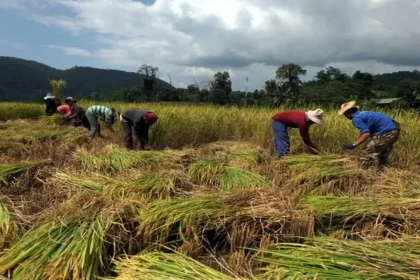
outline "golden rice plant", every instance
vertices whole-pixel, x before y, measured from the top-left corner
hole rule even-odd
[[[51,160],[42,160],[38,161],[28,162],[4,163],[0,164],[0,181],[6,182],[8,178],[15,176],[17,176],[33,168],[35,168],[46,164],[51,163]]]
[[[52,91],[53,95],[56,97],[60,97],[62,90],[66,87],[67,83],[65,80],[60,79],[58,80],[51,80],[49,81]]]

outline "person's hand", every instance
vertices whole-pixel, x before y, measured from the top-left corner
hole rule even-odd
[[[341,147],[343,150],[351,150],[355,148],[356,148],[356,146],[352,144],[342,144]]]

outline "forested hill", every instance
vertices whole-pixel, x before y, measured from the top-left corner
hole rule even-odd
[[[415,70],[413,71],[402,71],[390,73],[387,73],[374,76],[375,80],[379,85],[392,87],[397,86],[397,85],[405,80],[420,81],[420,71]]]
[[[120,88],[136,86],[143,87],[143,81],[142,76],[136,73],[114,70],[99,69],[88,67],[76,67],[65,70],[56,69],[44,64],[33,61],[9,57],[0,57],[0,100],[39,101],[41,101],[43,96],[50,91],[49,79],[63,79],[67,81],[67,86],[63,92],[63,95],[70,96],[83,97],[91,95],[94,93],[100,94],[104,98],[111,96]],[[172,88],[172,86],[164,81],[157,79],[156,86]]]

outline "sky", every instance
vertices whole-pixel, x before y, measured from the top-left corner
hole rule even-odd
[[[61,69],[66,69],[77,65],[109,69],[117,69],[135,72],[143,64],[149,64],[160,68],[159,78],[168,81],[170,77],[174,86],[184,87],[195,82],[205,84],[218,71],[229,71],[234,90],[245,90],[245,77],[249,77],[248,90],[260,89],[266,80],[274,78],[276,69],[284,63],[297,63],[308,71],[303,80],[310,80],[320,70],[329,66],[337,67],[351,76],[357,69],[375,74],[404,70],[420,69],[420,0],[0,0],[0,55],[34,60]]]

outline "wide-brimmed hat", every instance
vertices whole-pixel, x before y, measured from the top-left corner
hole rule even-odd
[[[48,94],[44,97],[45,101],[47,99],[53,99],[54,97],[52,93],[47,93]]]
[[[75,102],[73,103],[77,102],[77,99],[76,99],[72,97],[68,97],[65,99],[65,103],[68,103],[70,101]]]
[[[356,101],[353,100],[353,101],[348,102],[341,105],[339,112],[338,110],[338,115],[342,115],[348,110],[354,108],[358,108],[359,110],[359,105],[358,107]]]
[[[321,125],[324,124],[324,112],[323,110],[318,108],[319,109],[314,110],[310,110],[307,112],[307,116],[309,120],[313,121],[313,122]]]

